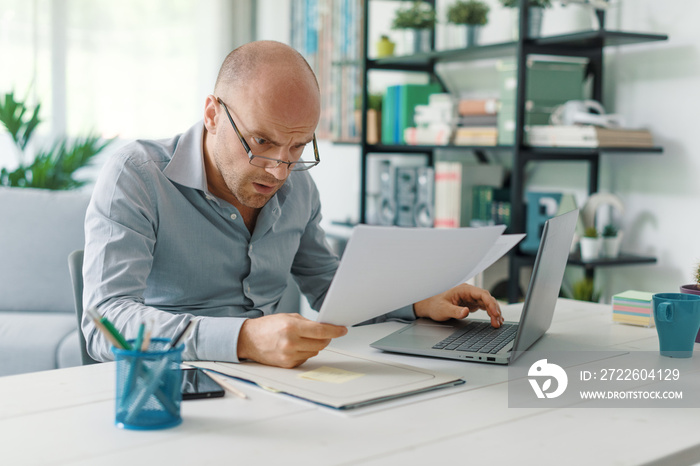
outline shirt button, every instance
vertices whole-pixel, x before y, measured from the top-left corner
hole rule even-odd
[[[251,252],[252,254],[253,249],[253,245],[251,245],[253,244],[249,245],[249,252]]]
[[[211,196],[207,195],[205,196],[207,200],[211,201],[213,198]]]
[[[251,290],[250,285],[247,285],[247,291],[249,294]]]
[[[237,218],[237,214],[234,213],[230,215],[230,217],[232,220],[236,220]]]

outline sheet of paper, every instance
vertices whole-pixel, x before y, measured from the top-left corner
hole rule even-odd
[[[513,234],[511,235],[503,235],[499,237],[493,247],[488,252],[477,266],[465,278],[455,285],[466,282],[472,278],[485,270],[509,251],[524,238],[525,238],[526,234]]]
[[[353,231],[319,314],[318,321],[339,325],[350,326],[378,316],[445,291],[473,273],[492,249],[505,229],[503,225],[489,227],[446,229],[386,227],[359,225]]]

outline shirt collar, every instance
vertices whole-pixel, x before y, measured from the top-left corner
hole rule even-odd
[[[194,125],[179,137],[171,159],[163,172],[170,180],[184,186],[200,190],[208,194],[208,189],[204,164],[203,149],[203,143],[204,127],[203,120]]]

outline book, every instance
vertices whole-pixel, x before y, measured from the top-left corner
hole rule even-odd
[[[404,140],[407,145],[446,145],[449,143],[452,132],[450,127],[446,125],[432,125],[428,127],[409,127],[404,130]]]
[[[648,130],[640,129],[610,128],[604,128],[591,125],[532,125],[525,128],[526,140],[530,145],[548,147],[653,147],[653,138]]]
[[[467,115],[459,116],[457,120],[457,126],[470,127],[482,126],[497,127],[498,123],[498,116],[494,114],[495,115]]]
[[[186,364],[208,370],[253,383],[272,391],[289,395],[327,407],[342,410],[352,409],[388,400],[438,389],[463,384],[464,380],[458,377],[438,372],[355,354],[335,348],[326,348],[317,355],[296,368],[288,369],[264,365],[254,362],[233,363],[209,361],[187,361]]]
[[[497,145],[498,139],[498,129],[495,127],[459,127],[455,130],[454,143],[456,145],[477,145],[492,146]]]
[[[458,103],[458,115],[495,115],[498,110],[498,99],[487,98],[485,99],[460,99]]]
[[[554,126],[556,125],[533,125],[525,128],[527,143],[534,146],[555,147],[598,147],[598,141],[595,127],[588,125]]]
[[[458,162],[439,161],[435,163],[435,211],[434,228],[456,228],[460,227],[461,217],[462,172],[462,164]]]
[[[653,147],[653,139],[650,132],[644,129],[607,128],[595,127],[596,134],[599,147]]]
[[[428,105],[430,94],[440,93],[441,89],[439,85],[433,84],[424,85],[420,84],[402,84],[404,85],[390,86],[388,87],[384,97],[382,116],[382,142],[385,144],[402,144],[406,143],[404,136],[405,129],[409,127],[414,127],[414,114],[416,105]]]

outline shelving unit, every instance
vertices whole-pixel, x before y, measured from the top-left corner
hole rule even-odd
[[[363,111],[360,146],[361,150],[360,222],[365,223],[368,161],[370,154],[392,153],[419,154],[427,156],[428,164],[433,166],[435,150],[449,150],[472,151],[480,162],[486,162],[485,153],[489,151],[504,151],[512,153],[512,170],[510,174],[511,233],[525,232],[525,206],[524,202],[525,168],[527,164],[548,161],[576,161],[588,164],[588,193],[598,192],[599,165],[601,153],[613,153],[626,156],[642,153],[661,153],[663,148],[578,148],[532,147],[524,144],[524,128],[527,81],[526,64],[529,55],[550,55],[588,58],[592,76],[592,99],[603,102],[603,49],[607,47],[667,40],[667,35],[622,32],[606,30],[604,12],[597,11],[601,29],[547,37],[527,38],[523,32],[516,41],[452,50],[436,51],[408,56],[397,56],[379,59],[368,59],[369,4],[373,0],[364,0],[364,32],[362,68],[362,108],[367,109],[369,72],[373,70],[386,70],[429,73],[436,81],[440,81],[435,72],[435,63],[474,60],[488,58],[515,57],[517,62],[516,125],[514,144],[510,146],[416,146],[368,144],[364,136],[367,132],[366,112]],[[596,267],[647,264],[656,262],[656,258],[625,255],[612,259],[584,262],[576,255],[569,258],[569,264],[584,267],[586,274],[592,276]],[[516,251],[511,252],[509,264],[508,301],[518,301],[520,272],[522,267],[531,266],[534,262],[534,256]],[[520,0],[519,30],[527,31],[528,15],[527,0]]]

